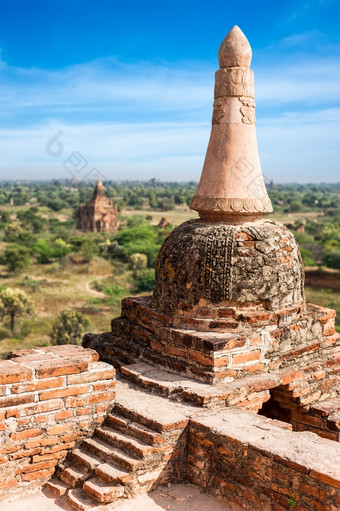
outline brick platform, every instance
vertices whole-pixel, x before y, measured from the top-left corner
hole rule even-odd
[[[139,298],[125,298],[122,302],[121,317],[112,319],[112,332],[104,335],[87,334],[84,338],[83,345],[97,350],[102,358],[108,360],[117,367],[141,360],[164,368],[175,373],[209,383],[229,382],[256,373],[264,373],[286,367],[298,367],[302,370],[308,369],[311,378],[320,379],[320,398],[325,399],[333,396],[332,389],[338,380],[338,374],[340,366],[340,335],[334,330],[335,311],[310,304],[305,307],[293,307],[282,311],[254,310],[253,308],[241,309],[235,306],[211,309],[209,318],[205,309],[197,308],[189,314],[182,313],[172,317],[161,313],[152,308],[150,296]],[[326,380],[330,380],[329,389],[322,385]]]

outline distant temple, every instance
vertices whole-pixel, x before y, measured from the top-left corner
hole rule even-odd
[[[80,206],[77,212],[77,229],[87,232],[117,232],[118,228],[118,210],[117,206],[113,204],[112,200],[108,199],[105,194],[105,189],[101,181],[100,175],[99,177],[91,199],[85,204]]]

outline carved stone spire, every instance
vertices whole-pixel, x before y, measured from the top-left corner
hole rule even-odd
[[[215,76],[215,100],[213,109],[212,126],[211,134],[200,181],[190,207],[198,212],[202,218],[228,220],[233,221],[236,215],[241,216],[241,221],[244,215],[258,216],[272,211],[272,206],[265,187],[258,152],[255,124],[254,84],[253,73],[249,68],[252,54],[249,42],[239,27],[234,26],[222,42],[218,54],[220,67]]]

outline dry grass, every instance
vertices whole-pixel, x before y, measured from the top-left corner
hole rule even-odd
[[[127,286],[127,294],[129,294],[127,282],[128,275],[124,275],[122,271],[119,271],[117,277],[113,275],[115,268],[108,262],[98,257],[93,259],[90,264],[62,268],[58,264],[44,265],[32,265],[27,272],[5,278],[5,268],[0,268],[2,275],[1,284],[11,287],[25,290],[34,302],[35,310],[35,317],[29,321],[31,331],[24,339],[16,340],[9,337],[4,337],[4,329],[9,326],[6,321],[0,324],[0,329],[3,338],[0,342],[0,358],[4,358],[11,349],[26,348],[49,345],[50,341],[49,335],[52,324],[62,309],[75,309],[84,314],[90,322],[90,330],[96,332],[109,331],[111,318],[119,315],[120,305],[118,300],[114,302],[106,298],[97,298],[85,284],[94,280],[99,280],[105,276],[109,285],[116,283]],[[106,277],[110,272],[113,277]],[[20,332],[20,325],[18,324],[18,332]]]

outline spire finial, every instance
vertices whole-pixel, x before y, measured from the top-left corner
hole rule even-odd
[[[249,69],[252,53],[249,42],[239,27],[235,25],[222,42],[219,51],[220,68],[215,74],[215,99],[213,113],[211,134],[200,181],[190,207],[198,212],[202,218],[209,218],[230,219],[231,215],[242,217],[246,215],[258,216],[272,211],[272,206],[265,187],[258,152],[255,124],[255,109],[253,72]]]
[[[236,24],[230,31],[222,42],[219,49],[218,55],[220,68],[237,67],[250,67],[252,55],[251,47],[248,40],[240,28]]]

